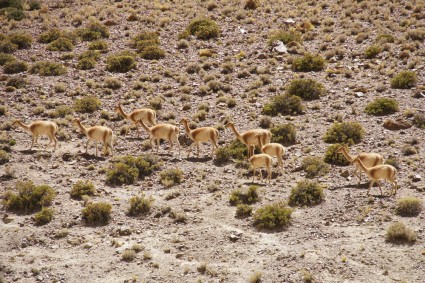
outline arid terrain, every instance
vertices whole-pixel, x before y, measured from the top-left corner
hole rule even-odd
[[[9,10],[0,14],[0,153],[0,282],[399,282],[420,283],[425,281],[425,211],[406,218],[397,213],[398,200],[406,196],[425,201],[425,5],[423,1],[347,0],[290,1],[286,0],[254,1],[258,6],[248,7],[245,0],[179,0],[65,1],[23,1],[24,18],[18,21]],[[358,122],[365,132],[362,138],[349,144],[350,153],[377,152],[397,168],[398,192],[390,197],[391,183],[381,180],[384,196],[375,185],[368,196],[369,177],[363,172],[360,186],[356,176],[347,176],[355,167],[331,164],[320,174],[310,179],[324,188],[324,201],[314,206],[293,206],[290,224],[281,229],[260,229],[254,225],[253,216],[236,217],[236,207],[229,204],[229,196],[237,189],[245,191],[252,185],[258,186],[259,201],[252,204],[253,214],[266,205],[288,200],[296,184],[309,176],[302,162],[308,156],[322,160],[332,142],[325,142],[326,131],[339,122]],[[253,184],[247,159],[218,162],[210,157],[211,144],[202,142],[200,158],[196,157],[196,147],[188,159],[184,127],[178,122],[186,116],[193,127],[215,126],[219,131],[219,148],[227,147],[237,137],[225,125],[231,120],[240,132],[262,127],[272,129],[279,125],[294,125],[296,140],[286,144],[283,174],[274,166],[271,184],[256,179]],[[114,111],[120,102],[126,114],[138,108],[156,109],[158,123],[172,123],[180,128],[181,154],[175,146],[168,154],[169,142],[162,142],[158,154],[149,145],[147,132],[141,126],[139,139],[135,126]],[[54,212],[53,219],[45,225],[36,225],[35,213],[8,208],[8,191],[15,193],[21,180],[49,186],[57,193],[49,206]],[[275,97],[287,93],[291,80],[312,79],[325,89],[318,98],[301,100],[303,110],[292,114],[281,107],[271,114],[264,109]],[[122,156],[141,156],[148,154],[158,157],[159,165],[152,173],[123,184],[107,182],[108,174]],[[85,154],[86,138],[72,122],[78,117],[85,126],[103,125],[112,129],[115,135],[113,155],[96,155],[93,141]],[[44,135],[30,151],[31,134],[12,124],[18,119],[27,124],[37,120],[49,120],[58,123],[58,147],[55,152]],[[109,221],[102,225],[88,225],[81,212],[89,203],[106,202],[112,207]],[[190,31],[189,24],[195,19],[208,19],[217,23],[220,32],[207,40]],[[415,241],[386,241],[388,227],[400,221],[415,232]],[[306,54],[320,55],[326,62],[319,71],[298,71],[293,62]],[[392,113],[373,115],[364,109],[377,98],[395,100],[398,105]],[[141,195],[152,200],[149,212],[139,216],[129,216],[130,199]],[[70,197],[71,188],[80,180],[90,181],[95,187],[94,195],[80,199]],[[64,70],[54,75],[45,75],[34,66],[41,61],[61,63]],[[415,81],[411,86],[400,88],[393,84],[393,78],[402,71],[414,72]],[[56,28],[67,41],[57,48],[43,34]],[[182,181],[164,182],[161,173],[169,169],[182,170]],[[124,50],[128,61],[113,69],[109,58]],[[145,42],[164,52],[157,58],[147,58]],[[408,126],[391,130],[383,126],[386,120],[398,121]],[[79,104],[86,96],[95,100],[95,109],[86,109]],[[139,34],[156,31],[156,37],[142,42],[135,39]],[[294,37],[283,43],[276,43],[278,31]],[[24,34],[33,41],[16,39],[12,34]],[[273,49],[275,44],[284,44],[287,50]],[[135,251],[130,259],[123,257],[128,250]],[[7,60],[25,64],[8,66]],[[102,30],[89,29],[93,22]],[[0,6],[16,1],[0,1]]]

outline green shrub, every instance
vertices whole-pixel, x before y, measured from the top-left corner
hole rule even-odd
[[[28,81],[25,79],[21,77],[12,77],[7,81],[6,86],[12,86],[18,89],[23,87],[27,85]]]
[[[133,184],[134,184],[139,176],[139,174],[137,168],[132,167],[124,163],[120,162],[119,162],[115,164],[114,164],[113,168],[107,171],[106,182],[107,183],[112,185]]]
[[[417,240],[417,236],[415,232],[410,228],[408,227],[403,223],[399,222],[394,222],[396,223],[391,224],[387,230],[385,237],[387,242],[398,243],[403,243],[407,242],[408,243],[412,243],[416,241]]]
[[[303,158],[302,162],[301,167],[306,173],[306,177],[308,178],[312,178],[322,176],[328,173],[329,171],[329,165],[324,162],[321,158],[312,156],[308,156],[304,158]]]
[[[309,206],[316,205],[320,203],[324,200],[324,195],[322,186],[317,182],[306,180],[298,182],[296,186],[292,189],[290,194],[288,204],[291,206]]]
[[[97,40],[92,42],[88,45],[88,49],[90,50],[107,51],[108,49],[108,45],[106,41],[102,40]]]
[[[251,206],[246,204],[238,204],[236,207],[236,217],[247,217],[252,215],[252,210],[253,210]]]
[[[417,127],[421,129],[425,129],[425,114],[417,113],[415,113],[414,117],[413,122]]]
[[[11,20],[20,21],[26,17],[24,12],[22,10],[13,8],[9,8],[11,9],[7,9],[4,14],[5,14],[6,18],[6,19]]]
[[[91,181],[87,180],[79,180],[78,182],[74,184],[70,192],[71,197],[76,199],[80,199],[85,195],[89,196],[94,195],[96,191],[95,188],[95,187]]]
[[[273,31],[269,37],[268,42],[269,45],[272,45],[274,41],[280,41],[284,43],[285,44],[287,44],[291,42],[297,42],[301,43],[302,41],[302,34],[299,32],[293,29],[292,29],[288,31],[283,30]]]
[[[161,59],[165,57],[165,51],[163,50],[158,46],[147,46],[140,54],[140,55],[143,59],[150,60],[156,60]]]
[[[39,38],[38,37],[38,42],[43,43],[51,43],[56,40],[60,38],[67,38],[74,44],[76,40],[76,36],[75,34],[71,32],[67,32],[60,30],[56,28],[53,28],[41,34]]]
[[[220,30],[218,25],[214,20],[208,19],[195,19],[188,24],[187,31],[188,33],[195,36],[199,39],[205,40],[218,37],[220,33]]]
[[[135,68],[136,67],[136,63],[133,57],[129,56],[110,56],[107,58],[106,65],[107,63],[106,69],[111,72],[125,73]]]
[[[74,110],[79,113],[92,113],[100,109],[101,103],[100,99],[94,96],[85,96],[85,97],[75,100],[74,105]]]
[[[94,59],[92,60],[99,61],[101,57],[101,56],[100,52],[95,50],[87,50],[79,55],[78,58],[80,60],[87,58]]]
[[[396,100],[388,98],[377,98],[372,102],[371,102],[367,105],[365,109],[365,113],[370,114],[368,115],[380,116],[393,114],[399,110],[398,103]]]
[[[74,49],[74,45],[71,39],[70,39],[66,37],[59,37],[59,38],[53,41],[48,45],[47,50],[52,51],[71,51]]]
[[[182,182],[183,176],[183,172],[179,169],[169,169],[162,171],[160,174],[160,180],[162,184],[168,187],[170,187],[176,184],[180,184]]]
[[[238,189],[233,191],[232,192],[229,198],[229,201],[230,205],[235,206],[239,204],[252,204],[258,202],[259,198],[257,191],[259,186],[251,185],[245,193]]]
[[[364,130],[361,124],[357,122],[341,122],[343,123],[336,122],[327,130],[324,136],[324,141],[327,143],[334,143],[355,144],[360,143],[364,136]]]
[[[73,114],[73,112],[74,112],[72,108],[66,105],[61,105],[57,107],[56,106],[55,110],[49,113],[49,116],[53,118],[61,117],[64,118],[68,115]]]
[[[342,166],[346,166],[350,165],[350,162],[346,159],[344,155],[340,153],[337,153],[337,150],[344,144],[333,144],[329,146],[328,147],[325,154],[324,161],[329,164],[332,164]]]
[[[152,202],[153,204],[154,200],[152,197],[146,198],[146,197],[142,195],[143,196],[136,196],[131,198],[130,201],[130,206],[128,210],[128,215],[133,216],[145,215],[149,213],[152,207]]]
[[[259,7],[260,3],[260,0],[246,0],[245,2],[244,9],[254,10]]]
[[[137,45],[141,42],[150,41],[151,43],[145,45],[156,45],[160,44],[159,34],[157,32],[143,31],[139,33],[139,34],[132,38],[130,45],[133,48],[137,48]]]
[[[406,38],[409,39],[420,41],[424,42],[423,41],[425,38],[425,28],[418,28],[414,29],[409,29],[407,32]]]
[[[89,70],[95,68],[96,64],[96,61],[94,59],[90,58],[84,58],[80,60],[79,60],[77,64],[77,68],[81,70]]]
[[[4,73],[7,74],[14,74],[24,72],[28,70],[28,64],[22,61],[17,61],[17,60],[15,61],[11,61],[5,64],[4,67]]]
[[[113,185],[132,184],[139,178],[151,175],[155,171],[159,169],[161,165],[156,157],[148,154],[149,155],[142,155],[137,158],[129,155],[118,158],[118,163],[115,164],[113,168],[107,171],[107,177],[106,182]]]
[[[100,202],[96,203],[91,203],[89,204],[83,209],[82,214],[82,219],[89,225],[103,225],[108,223],[111,218],[111,212],[112,208],[111,204],[104,202]]]
[[[277,116],[278,114],[287,115],[297,115],[302,114],[305,108],[302,103],[302,99],[297,96],[285,94],[286,95],[280,95],[274,96],[268,104],[264,105],[263,110],[263,114],[273,116]]]
[[[3,105],[0,105],[0,116],[2,116],[6,115],[7,111],[7,107]]]
[[[283,145],[290,145],[295,144],[296,140],[296,130],[294,125],[292,124],[278,124],[280,125],[276,125],[269,130],[272,134],[272,142],[279,143]]]
[[[4,53],[0,53],[0,66],[2,66],[9,62],[17,60],[16,59],[13,55]],[[1,46],[1,42],[0,44]]]
[[[43,225],[49,223],[53,218],[54,214],[54,210],[50,208],[43,207],[41,210],[34,215],[34,218],[36,225]]]
[[[41,3],[37,0],[32,0],[28,2],[29,10],[32,11],[41,9]]]
[[[373,45],[371,46],[370,46],[366,49],[364,54],[366,59],[371,59],[376,57],[382,50],[381,46]]]
[[[121,255],[121,260],[124,261],[129,262],[133,261],[136,257],[136,251],[132,249],[127,249],[123,251]]]
[[[109,33],[108,27],[97,21],[92,21],[84,28],[80,28],[77,32],[78,35],[85,41],[93,41],[102,38],[108,38],[110,34]]]
[[[33,64],[30,69],[30,73],[35,74],[37,74],[41,76],[59,76],[65,74],[68,70],[60,63],[51,62],[47,61],[40,61]]]
[[[14,32],[16,33],[9,34],[9,39],[12,43],[17,45],[18,49],[26,49],[30,48],[33,41],[32,37],[28,34],[24,32]]]
[[[320,96],[324,95],[326,91],[324,86],[320,83],[312,79],[294,79],[296,80],[292,80],[286,90],[288,95],[293,95],[298,96],[306,100],[318,99],[321,97]]]
[[[254,222],[254,226],[260,229],[281,229],[286,227],[290,225],[291,221],[291,215],[293,211],[290,207],[289,209],[284,202],[277,202],[273,204],[266,205],[256,210],[253,217]]]
[[[23,8],[23,0],[1,0],[0,3],[0,9],[3,8],[13,8],[22,10]]]
[[[400,199],[397,201],[396,210],[396,214],[403,216],[417,216],[422,210],[423,205],[421,199],[415,197],[411,197],[407,196],[409,197],[404,197]]]
[[[10,156],[6,151],[2,150],[0,150],[0,165],[4,164],[8,162],[9,162],[10,158]]]
[[[248,154],[247,151],[246,147],[243,143],[238,140],[233,140],[229,145],[221,147],[216,151],[216,154],[214,162],[217,164],[224,164],[228,162],[232,159],[239,160],[244,160]]]
[[[8,38],[6,38],[1,40],[0,41],[0,52],[9,54],[15,52],[17,50],[18,46],[10,41]]]
[[[56,195],[56,192],[52,188],[47,185],[36,185],[31,181],[18,181],[15,186],[16,194],[10,191],[6,192],[4,199],[4,204],[6,207],[8,209],[20,212],[26,213],[41,209],[41,207],[50,205],[53,199]]]
[[[299,58],[295,58],[292,62],[292,69],[297,72],[302,72],[319,71],[323,70],[325,66],[325,60],[319,55],[314,55],[309,53],[302,56],[304,57]]]
[[[104,84],[105,88],[107,88],[115,90],[121,88],[122,86],[121,82],[116,78],[111,77],[104,79]]]
[[[413,87],[417,84],[418,79],[416,73],[412,71],[401,71],[390,80],[391,86],[392,88],[397,89],[409,89]]]

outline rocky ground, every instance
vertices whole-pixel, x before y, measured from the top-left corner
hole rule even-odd
[[[5,74],[1,68],[1,103],[8,111],[0,117],[2,139],[14,139],[17,143],[11,149],[9,162],[0,165],[0,194],[12,189],[18,180],[31,180],[37,184],[48,184],[58,193],[51,206],[55,212],[53,221],[43,226],[34,225],[33,215],[18,214],[1,207],[0,238],[0,278],[6,282],[248,282],[254,274],[261,273],[261,282],[423,282],[425,275],[425,241],[424,212],[415,217],[401,217],[394,213],[397,200],[405,195],[425,199],[424,130],[414,126],[407,129],[392,131],[382,127],[386,119],[412,120],[410,113],[420,113],[425,105],[424,80],[424,40],[405,39],[409,30],[424,29],[424,7],[421,1],[282,1],[263,1],[257,10],[244,10],[242,1],[44,1],[40,10],[26,11],[27,18],[17,22],[0,18],[2,34],[24,30],[35,39],[30,48],[16,51],[13,56],[31,65],[35,61],[47,60],[65,63],[68,73],[55,77],[43,77],[26,72],[14,75]],[[125,111],[149,106],[152,99],[162,98],[162,109],[158,110],[158,122],[177,123],[182,117],[193,117],[202,103],[210,106],[206,119],[198,122],[198,126],[219,126],[221,147],[235,139],[233,133],[223,127],[226,120],[232,120],[240,131],[259,127],[263,106],[275,95],[284,93],[286,84],[296,77],[314,78],[325,86],[327,93],[318,100],[304,101],[305,113],[301,115],[271,117],[271,125],[292,123],[297,131],[297,143],[288,147],[284,173],[274,177],[269,186],[259,182],[261,199],[253,209],[281,200],[286,201],[293,186],[305,177],[305,171],[296,170],[305,156],[323,156],[328,146],[322,139],[326,131],[335,121],[358,121],[365,128],[365,136],[362,142],[350,148],[353,153],[374,151],[398,160],[398,194],[394,197],[381,197],[377,187],[372,188],[371,197],[366,196],[368,183],[366,175],[358,188],[356,178],[345,178],[340,174],[353,167],[332,166],[330,172],[316,180],[326,187],[324,202],[314,207],[295,208],[291,225],[282,231],[260,231],[253,227],[252,218],[235,218],[235,207],[229,205],[229,195],[237,188],[247,189],[252,183],[234,163],[218,166],[208,157],[210,145],[202,145],[202,158],[186,157],[186,147],[179,156],[176,150],[166,155],[167,143],[162,144],[158,156],[162,163],[161,169],[133,185],[111,186],[105,184],[105,170],[111,166],[111,157],[94,157],[94,147],[89,147],[89,154],[84,153],[85,137],[80,136],[70,120],[78,116],[86,126],[100,124],[101,110],[88,114],[75,113],[55,120],[61,129],[58,151],[38,146],[29,151],[30,136],[21,129],[10,127],[15,118],[27,123],[39,119],[50,119],[47,114],[61,104],[73,107],[74,100],[86,95],[95,95],[102,101],[101,109],[112,118],[102,121],[116,133],[115,155],[137,155],[156,152],[145,148],[146,131],[137,139],[134,127],[124,136],[119,133],[130,122],[117,119],[113,108],[122,101]],[[79,41],[72,52],[77,56],[67,61],[61,59],[65,52],[49,51],[37,39],[42,32],[53,27],[71,31],[93,19],[117,23],[109,26],[108,51],[92,70],[83,71],[76,68],[79,54],[87,50],[88,42]],[[137,58],[137,68],[127,73],[111,73],[105,70],[105,58],[114,51],[130,50],[129,40],[143,30],[158,31],[166,57],[155,62]],[[90,180],[96,186],[97,194],[92,200],[112,203],[112,219],[107,226],[87,227],[81,218],[84,203],[70,198],[69,191],[78,180]],[[289,54],[270,51],[267,41],[272,30],[294,28],[308,20],[315,28],[303,34],[303,44]],[[215,19],[221,30],[219,38],[206,41],[190,38],[187,49],[178,49],[178,36],[191,20],[202,15]],[[291,60],[306,52],[324,54],[335,50],[344,53],[343,57],[329,56],[324,72],[295,73],[290,67]],[[397,220],[405,223],[418,234],[415,244],[393,244],[385,241],[386,229]],[[376,117],[365,114],[363,108],[378,96],[396,99],[401,110],[392,115]],[[147,217],[131,217],[126,214],[130,198],[141,193],[154,198],[153,211]],[[390,88],[390,78],[401,70],[413,70],[419,79],[415,88],[401,90]],[[364,59],[364,50],[374,43],[379,34],[391,34],[397,39],[374,59]],[[184,182],[171,187],[161,185],[159,173],[169,167],[183,170]],[[29,81],[25,87],[6,93],[6,81],[11,77],[23,77]],[[224,86],[218,93],[207,89],[206,95],[201,95],[208,74]],[[132,262],[122,261],[121,252],[139,243],[141,250]],[[168,215],[159,213],[165,206],[186,216],[186,223],[178,223]],[[200,66],[208,62],[212,68],[189,75],[185,69],[191,62]],[[121,87],[112,91],[104,87],[104,80],[110,76],[120,81]],[[416,154],[404,155],[402,149],[414,139]],[[228,74],[220,72],[224,61],[234,63],[234,71]],[[236,107],[230,108],[219,99],[223,96],[235,99]],[[199,49],[212,49],[215,55],[205,58],[199,57]],[[355,41],[360,32],[368,35],[362,42]],[[261,74],[267,76],[269,84],[259,83]],[[236,74],[255,69],[244,79]],[[64,92],[57,92],[58,83],[66,85]],[[181,194],[175,198],[167,200],[174,191]],[[128,21],[131,14],[137,15],[136,21]],[[34,113],[34,109],[41,106],[45,111]],[[409,57],[399,58],[406,49]],[[44,146],[49,141],[43,137],[40,142]],[[391,187],[385,182],[385,194]],[[216,183],[216,190],[208,189]]]

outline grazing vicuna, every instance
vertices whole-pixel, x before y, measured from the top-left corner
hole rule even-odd
[[[116,113],[120,114],[122,117],[131,122],[136,126],[137,132],[137,136],[139,139],[140,133],[139,129],[137,125],[137,121],[141,119],[148,123],[152,126],[156,124],[156,113],[154,110],[150,109],[142,108],[144,109],[137,109],[128,114],[125,113],[122,108],[121,104],[118,104],[116,108],[115,109]]]
[[[212,158],[214,155],[214,149],[218,149],[218,143],[217,145],[219,134],[219,133],[217,129],[210,127],[202,127],[191,130],[189,127],[189,121],[187,118],[183,118],[180,122],[184,126],[186,134],[187,134],[190,139],[194,141],[189,147],[189,149],[187,157],[189,157],[193,145],[196,144],[197,148],[197,157],[199,157],[200,151],[200,142],[210,142],[212,147],[211,156]]]
[[[262,143],[265,144],[270,143],[272,135],[270,131],[262,129],[255,129],[247,131],[242,134],[239,133],[232,122],[229,122],[226,126],[226,128],[230,128],[234,133],[238,140],[239,140],[246,145],[248,153],[248,158],[252,156],[254,152],[254,146],[260,146],[259,139],[261,139]]]
[[[337,153],[340,153],[344,155],[347,160],[351,163],[353,163],[356,158],[359,158],[362,162],[365,167],[374,167],[372,166],[382,165],[384,162],[382,155],[375,153],[361,153],[358,155],[350,155],[345,147],[346,146],[342,146],[338,148]],[[361,180],[361,169],[359,165],[358,166],[357,164],[355,169],[351,175],[356,175],[359,179],[359,183],[357,184],[360,184]]]
[[[178,127],[170,124],[158,124],[152,127],[148,127],[143,121],[144,120],[139,120],[138,123],[140,123],[145,130],[149,133],[150,137],[150,142],[152,149],[153,147],[152,143],[154,139],[155,141],[156,139],[157,148],[157,152],[158,154],[160,139],[162,139],[167,140],[170,144],[170,148],[168,152],[169,153],[170,153],[173,147],[173,143],[176,142],[178,146],[179,154],[180,156],[180,144],[178,140],[179,133],[180,131]]]
[[[262,153],[267,154],[271,156],[276,156],[279,165],[281,169],[283,174],[284,169],[283,164],[283,157],[285,153],[286,152],[285,147],[278,143],[269,143],[264,145],[259,135],[257,135],[258,141],[260,145],[260,149]]]
[[[32,135],[32,142],[30,147],[29,150],[31,150],[34,144],[37,144],[38,138],[40,136],[45,135],[49,137],[50,141],[48,145],[50,145],[53,141],[54,143],[54,151],[56,150],[58,141],[55,135],[58,130],[58,126],[56,123],[49,121],[35,121],[27,125],[23,123],[19,120],[16,120],[13,124],[14,126],[18,126],[24,129],[24,130]]]
[[[261,180],[263,180],[263,176],[261,171],[261,167],[265,167],[268,174],[267,178],[269,183],[270,183],[271,179],[271,170],[272,158],[270,155],[266,154],[257,154],[250,157],[249,160],[253,168],[253,183],[256,173],[256,168],[260,168],[259,172],[261,177]]]
[[[98,147],[97,145],[98,141],[102,142],[104,146],[104,151],[105,155],[108,151],[108,147],[111,151],[111,157],[113,154],[113,132],[110,128],[103,126],[84,127],[78,118],[74,119],[74,121],[75,125],[76,124],[83,134],[85,134],[88,139],[85,152],[86,154],[88,151],[88,147],[89,143],[91,140],[95,141],[96,155],[97,157],[98,155]]]
[[[371,180],[371,182],[368,189],[367,195],[369,195],[371,187],[372,187],[375,182],[378,184],[382,196],[382,189],[379,180],[383,179],[387,180],[393,185],[390,195],[394,192],[395,196],[397,192],[397,182],[395,179],[397,171],[393,166],[387,164],[374,166],[369,168],[365,167],[365,166],[359,157],[358,157],[352,162],[358,165],[369,177]]]

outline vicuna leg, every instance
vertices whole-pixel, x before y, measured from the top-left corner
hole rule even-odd
[[[367,194],[368,196],[370,194],[370,190],[374,183],[374,180],[372,180],[369,186]]]
[[[381,186],[379,181],[377,181],[378,186],[380,190],[381,196],[383,195]]]
[[[96,140],[95,142],[96,156],[97,158],[98,154],[98,143]]]

